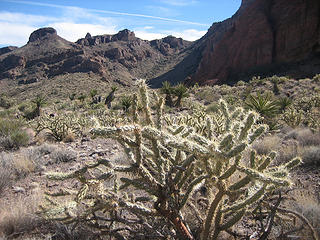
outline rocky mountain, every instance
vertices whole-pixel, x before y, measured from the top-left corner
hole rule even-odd
[[[241,7],[233,17],[222,22],[214,23],[210,28],[205,36],[201,40],[201,56],[196,70],[188,80],[190,84],[197,82],[201,84],[209,84],[224,83],[237,80],[242,77],[249,76],[253,74],[287,74],[296,77],[312,76],[320,71],[320,0],[242,0]]]
[[[79,40],[75,43],[70,42],[60,37],[54,28],[42,28],[35,31],[30,35],[28,43],[24,46],[20,48],[9,47],[0,49],[0,79],[9,79],[17,81],[20,84],[27,84],[37,82],[60,74],[80,72],[92,72],[99,75],[105,81],[116,81],[124,85],[128,85],[133,79],[137,78],[155,76],[164,72],[168,66],[177,64],[177,59],[186,54],[186,50],[192,43],[178,38],[170,36],[163,39],[151,41],[145,41],[135,37],[134,33],[126,29],[114,35],[110,35],[92,36],[88,33],[85,38]]]
[[[149,78],[149,84],[154,87],[161,87],[163,81],[169,81],[174,84],[183,81],[189,84],[218,84],[234,82],[240,79],[246,79],[253,75],[264,75],[283,74],[298,78],[312,76],[320,71],[320,4],[319,0],[255,0],[242,0],[241,8],[230,18],[221,22],[214,23],[203,37],[194,43],[170,36],[159,40],[147,41],[137,38],[134,33],[126,29],[114,35],[108,35],[92,36],[88,33],[85,37],[73,43],[59,37],[53,28],[42,28],[32,33],[27,44],[21,48],[9,47],[0,49],[0,84],[2,79],[13,80],[21,84],[32,83],[63,74],[80,72],[97,74],[105,82],[117,82],[123,85],[130,85],[133,79],[140,78]]]

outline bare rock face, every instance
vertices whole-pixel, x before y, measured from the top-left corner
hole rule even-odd
[[[80,45],[87,46],[92,46],[101,44],[106,43],[120,41],[135,41],[139,38],[136,38],[134,32],[131,31],[127,29],[125,29],[123,30],[118,32],[117,34],[113,35],[107,35],[109,34],[94,36],[92,37],[90,33],[87,33],[85,37],[86,38],[79,39],[76,43]]]
[[[57,31],[54,28],[48,27],[44,28],[41,28],[35,31],[30,35],[28,43],[33,42],[37,40],[40,40],[46,37],[55,36],[57,35]]]
[[[320,51],[320,0],[290,0],[290,4],[287,0],[243,0],[240,9],[233,17],[222,22],[213,24],[204,38],[204,46],[201,59],[197,69],[195,73],[189,82],[193,83],[198,82],[201,84],[211,84],[222,83],[233,77],[236,77],[246,72],[259,68],[263,68],[272,65],[278,65],[294,63],[307,59],[318,58]]]

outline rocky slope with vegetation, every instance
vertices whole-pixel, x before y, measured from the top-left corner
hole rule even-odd
[[[26,84],[38,82],[63,74],[80,72],[85,73],[91,72],[97,74],[103,81],[110,82],[117,82],[123,85],[130,85],[133,80],[137,78],[146,77],[150,78],[159,75],[172,65],[176,64],[180,57],[186,54],[186,49],[190,46],[190,42],[170,36],[159,40],[150,41],[145,41],[135,37],[134,33],[128,30],[124,30],[114,35],[92,36],[88,33],[84,39],[80,39],[75,43],[70,42],[60,37],[54,28],[43,28],[37,30],[31,34],[28,43],[24,46],[20,48],[15,48],[9,47],[1,49],[0,64],[0,73],[1,81],[8,80],[14,81],[20,84]]]

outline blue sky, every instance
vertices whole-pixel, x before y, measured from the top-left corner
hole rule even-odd
[[[237,10],[241,4],[241,0],[229,0],[225,1],[211,0],[101,0],[91,0],[87,1],[75,0],[66,0],[68,1],[56,0],[52,1],[46,0],[0,0],[0,47],[10,45],[21,46],[26,43],[31,32],[41,27],[51,26],[55,28],[59,35],[70,41],[75,41],[84,36],[89,31],[91,35],[108,34],[113,34],[125,28],[134,31],[137,37],[148,40],[161,38],[170,35],[193,41],[204,35],[213,22],[221,21],[233,15]]]

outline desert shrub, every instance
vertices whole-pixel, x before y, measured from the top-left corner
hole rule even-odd
[[[71,101],[74,101],[76,97],[76,93],[71,93],[73,94],[69,94],[68,96]]]
[[[69,150],[65,149],[57,149],[51,153],[50,156],[52,160],[56,163],[65,162],[73,161],[76,160],[77,156],[76,152],[74,151]]]
[[[219,108],[219,104],[217,103],[211,103],[211,104],[207,106],[207,111],[206,109],[207,113],[214,113],[218,112]]]
[[[278,149],[281,144],[281,138],[275,135],[271,136],[267,136],[262,139],[263,140],[257,141],[253,144],[253,148],[257,151],[258,154],[265,155],[269,153],[270,151]]]
[[[77,226],[67,225],[69,224],[63,224],[59,222],[49,222],[51,223],[47,225],[46,230],[51,233],[52,237],[52,239],[57,240],[95,240],[102,239],[102,237],[101,236],[82,224],[77,224]]]
[[[0,206],[0,213],[1,211],[0,220],[0,233],[4,234],[4,236],[14,236],[16,237],[25,233],[29,233],[34,230],[42,224],[44,223],[43,219],[35,214],[37,207],[39,203],[38,196],[32,196],[30,197],[16,198],[11,202],[3,202]]]
[[[83,103],[87,97],[85,94],[81,93],[78,97],[77,99],[81,102]]]
[[[304,147],[301,151],[302,153],[302,157],[303,165],[310,166],[320,166],[320,146],[307,146],[309,147]]]
[[[302,128],[298,129],[295,129],[286,134],[286,138],[291,138],[296,139],[299,143],[300,145],[305,146],[315,146],[320,145],[320,133],[311,131],[309,128]]]
[[[37,167],[36,163],[31,159],[27,156],[22,154],[20,155],[16,155],[13,160],[12,162],[12,166],[14,170],[16,178],[17,179],[25,178],[27,176],[31,173],[36,171]]]
[[[288,170],[299,163],[300,159],[294,159],[287,164],[269,168],[269,164],[276,156],[274,151],[265,156],[259,156],[251,148],[251,144],[266,131],[266,126],[256,124],[257,116],[254,112],[246,112],[239,108],[231,110],[224,101],[220,101],[220,110],[222,124],[220,134],[216,134],[214,120],[202,110],[195,116],[185,115],[176,120],[163,122],[163,111],[164,99],[155,95],[156,115],[152,117],[146,84],[141,83],[139,96],[135,95],[133,110],[133,124],[110,127],[96,127],[91,130],[91,134],[115,139],[121,144],[128,158],[128,163],[124,165],[115,165],[106,159],[100,159],[94,162],[88,160],[80,170],[62,173],[46,173],[49,179],[56,181],[78,180],[80,185],[76,192],[72,189],[65,189],[57,193],[48,191],[48,205],[43,206],[43,214],[48,218],[60,218],[67,222],[84,222],[98,230],[118,239],[122,236],[133,239],[141,237],[154,239],[168,237],[182,239],[218,239],[222,231],[227,231],[237,224],[244,216],[250,216],[256,203],[265,200],[268,204],[267,196],[276,189],[290,185]],[[205,198],[201,200],[196,197],[201,184]],[[136,113],[138,100],[143,105],[143,114]],[[183,218],[192,211],[193,218]],[[87,223],[94,221],[93,226]],[[246,158],[248,151],[250,158]],[[114,224],[108,224],[110,220]]]
[[[9,109],[13,104],[13,102],[8,99],[9,98],[4,95],[0,95],[0,107],[7,109]]]
[[[298,142],[294,140],[288,140],[284,143],[286,144],[281,145],[281,148],[279,148],[278,153],[276,160],[276,164],[282,164],[288,161],[294,157],[298,155],[300,155]]]
[[[312,225],[313,225],[319,236],[320,236],[320,227],[319,229],[320,223],[320,205],[319,201],[316,197],[311,194],[314,191],[311,189],[305,189],[305,191],[303,190],[297,192],[293,195],[295,200],[295,201],[292,202],[293,209],[302,215],[309,220]]]
[[[36,150],[42,155],[50,154],[51,153],[57,149],[57,146],[55,145],[44,143],[46,144],[43,144],[39,146],[38,146],[34,149]]]
[[[21,120],[9,119],[0,119],[0,148],[6,149],[7,150],[12,149],[16,149],[22,146],[24,146],[28,144],[29,138],[27,134],[22,128],[24,124]]]
[[[4,189],[10,186],[14,178],[14,172],[11,164],[13,157],[14,156],[10,153],[0,152],[0,196]]]

